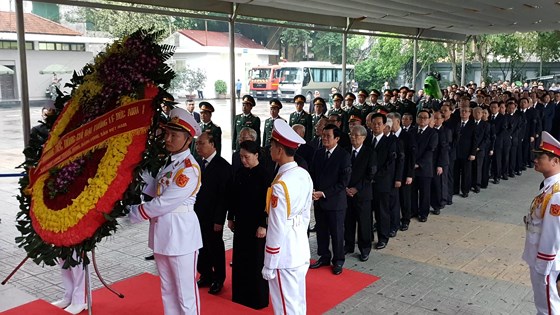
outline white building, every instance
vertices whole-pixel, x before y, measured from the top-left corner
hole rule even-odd
[[[176,50],[172,61],[175,69],[180,69],[188,66],[195,69],[198,68],[205,70],[207,78],[203,92],[204,98],[215,98],[217,97],[214,87],[215,80],[222,80],[226,82],[228,86],[228,95],[230,90],[229,43],[229,36],[227,32],[216,32],[200,30],[181,30],[174,33],[171,37],[166,40],[166,43],[176,46]],[[278,56],[278,50],[271,50],[247,38],[240,34],[235,34],[235,79],[240,79],[243,84],[242,93],[248,93],[248,71],[255,66],[269,64],[269,56]],[[177,95],[180,97],[185,97],[185,95]]]
[[[63,69],[68,69],[70,73],[60,73],[56,74],[62,86],[69,81],[72,75],[70,71],[79,70],[87,63],[92,61],[94,56],[106,46],[111,40],[107,38],[98,38],[82,37],[81,33],[54,22],[31,13],[24,13],[27,67],[28,74],[29,97],[31,102],[47,100],[49,96],[46,91],[53,80],[54,73],[43,73],[39,72],[51,65],[61,65]],[[0,74],[0,103],[11,103],[20,98],[20,83],[19,54],[17,48],[16,17],[15,12],[0,12],[0,65],[13,70],[14,74]]]

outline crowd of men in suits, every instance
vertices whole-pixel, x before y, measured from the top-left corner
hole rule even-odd
[[[318,260],[309,268],[331,266],[333,274],[341,274],[346,255],[354,253],[357,242],[360,261],[367,261],[372,248],[383,250],[398,231],[407,231],[414,217],[418,222],[427,222],[429,215],[439,215],[444,208],[452,205],[454,196],[467,198],[495,184],[521,176],[523,171],[533,166],[532,149],[539,147],[541,131],[546,131],[558,138],[560,134],[560,91],[547,91],[537,87],[523,90],[496,86],[478,87],[474,84],[465,87],[451,86],[444,90],[444,98],[440,100],[424,96],[406,87],[382,92],[359,90],[357,94],[332,94],[330,107],[323,98],[318,97],[312,100],[314,113],[309,113],[304,110],[308,101],[302,94],[294,97],[295,109],[286,121],[306,142],[297,149],[295,161],[310,173],[314,186],[313,200],[316,225],[311,230],[317,233]],[[260,129],[260,118],[250,112],[257,102],[249,95],[242,97],[243,113],[235,117],[232,133],[232,172],[240,167],[238,148],[240,142],[250,140],[262,143],[262,159],[273,176],[278,168],[265,154],[270,146],[271,129],[285,104],[276,99],[269,100],[270,116],[264,123],[264,133]],[[213,134],[212,141],[221,144],[221,132]],[[200,108],[213,109],[210,104],[205,103]],[[206,229],[213,229],[214,225],[208,224]],[[220,270],[219,282],[223,281]]]

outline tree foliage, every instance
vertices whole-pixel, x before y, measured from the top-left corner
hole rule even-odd
[[[195,91],[204,89],[206,83],[207,77],[205,69],[196,68],[192,68],[188,66],[186,68],[177,70],[175,71],[176,75],[175,77],[171,82],[170,88],[172,91],[179,92],[187,91],[190,95]]]

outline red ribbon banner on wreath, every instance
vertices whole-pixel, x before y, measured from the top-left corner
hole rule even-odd
[[[89,151],[97,145],[113,137],[136,130],[144,130],[150,126],[152,119],[152,99],[145,99],[136,102],[121,106],[70,132],[62,137],[56,145],[49,150],[43,153],[41,160],[37,167],[29,171],[30,185],[31,188],[36,179],[53,167],[67,160],[71,160]]]

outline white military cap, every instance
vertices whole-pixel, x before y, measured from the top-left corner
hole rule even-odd
[[[271,138],[283,145],[290,148],[298,148],[300,144],[306,143],[304,139],[299,136],[288,124],[288,123],[281,119],[275,119],[271,137]]]
[[[534,150],[534,152],[541,153],[548,152],[560,157],[560,142],[547,132],[543,130],[542,134],[541,139],[541,144],[539,149]]]
[[[194,116],[189,114],[185,109],[181,108],[175,108],[170,111],[170,121],[166,124],[166,128],[177,130],[187,131],[190,135],[194,137],[200,136],[202,132],[200,126],[194,118]]]

